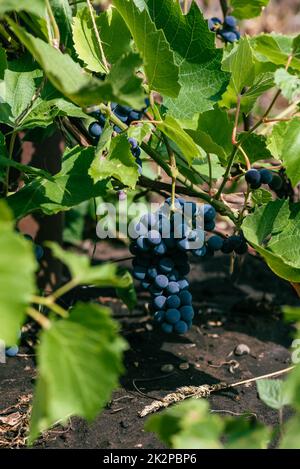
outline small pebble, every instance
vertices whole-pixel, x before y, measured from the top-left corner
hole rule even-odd
[[[186,363],[180,363],[179,365],[179,369],[182,370],[188,370],[189,368],[189,363],[185,362]]]
[[[234,352],[236,356],[239,356],[246,355],[250,354],[250,348],[245,344],[240,344],[235,348]]]
[[[166,364],[161,367],[161,371],[164,373],[170,373],[174,371],[174,366],[171,364]]]

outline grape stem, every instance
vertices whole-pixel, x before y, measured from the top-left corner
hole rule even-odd
[[[51,321],[45,316],[41,313],[35,309],[31,307],[28,307],[26,310],[28,316],[29,316],[33,319],[44,329],[50,329],[51,325]]]
[[[55,302],[55,300],[52,295],[47,296],[49,297],[34,296],[32,297],[32,301],[33,303],[42,305],[47,307],[60,316],[64,318],[68,318],[68,312],[63,308]]]
[[[238,94],[237,99],[237,105],[236,109],[234,125],[232,133],[232,145],[237,145],[238,143],[237,139],[236,141],[238,123],[240,111],[241,105],[241,96],[242,95]]]
[[[56,47],[54,48],[59,49],[60,45],[60,32],[54,15],[49,0],[46,0],[46,4],[47,12],[49,18],[53,33],[53,36],[51,40],[53,47]]]

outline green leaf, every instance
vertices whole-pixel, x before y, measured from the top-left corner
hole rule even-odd
[[[28,165],[24,165],[6,157],[0,155],[0,168],[3,167],[12,167],[26,174],[28,174],[37,177],[42,177],[49,180],[53,180],[53,176],[51,174],[44,170],[33,167]],[[0,150],[1,148],[1,133],[0,135]]]
[[[204,400],[194,400],[190,399],[148,419],[145,426],[146,431],[157,433],[161,440],[169,447],[177,449],[216,449],[223,448],[219,440],[223,429],[223,423],[220,417],[210,413],[208,403]]]
[[[289,397],[285,391],[284,381],[277,379],[265,379],[256,381],[257,388],[260,399],[268,406],[274,409],[278,410],[282,408],[286,405],[290,404],[290,400]]]
[[[205,152],[217,155],[225,166],[227,158],[230,153],[232,148],[231,141],[233,126],[232,122],[229,121],[227,113],[217,107],[216,109],[200,114],[197,129],[195,130],[187,130],[187,133],[193,138],[194,142],[202,148]]]
[[[282,307],[282,311],[284,316],[284,320],[288,322],[298,322],[300,319],[300,307],[286,305]]]
[[[253,51],[251,46],[247,37],[243,37],[234,47],[223,62],[223,69],[231,73],[230,85],[233,89],[236,95],[239,95],[245,87],[253,84],[255,77],[255,67]]]
[[[193,1],[188,15],[183,15],[179,3],[172,0],[165,0],[161,3],[154,0],[147,0],[147,7],[157,28],[162,29],[175,55],[175,61],[179,69],[179,81],[181,88],[178,97],[169,96],[166,92],[161,93],[165,96],[164,104],[172,116],[179,119],[191,119],[196,114],[212,109],[215,103],[220,97],[228,83],[229,75],[221,70],[222,50],[215,47],[215,35],[209,31],[206,21],[197,5]]]
[[[262,189],[261,188],[251,192],[251,198],[252,202],[256,205],[262,205],[267,203],[271,201],[272,199],[272,195],[268,190]]]
[[[277,65],[285,66],[290,56],[293,52],[293,42],[294,38],[291,36],[284,36],[274,33],[269,34],[263,34],[255,37],[252,43],[258,60],[269,61]],[[290,62],[290,66],[296,70],[300,71],[300,58],[294,56]]]
[[[296,75],[291,75],[288,71],[283,68],[281,68],[276,71],[274,76],[275,78],[275,82],[278,87],[281,91],[283,96],[290,102],[300,101],[300,80]]]
[[[130,310],[134,309],[133,308],[137,303],[137,299],[136,292],[132,278],[129,272],[125,272],[122,278],[125,284],[126,280],[128,283],[128,285],[126,285],[126,288],[122,288],[118,287],[116,290],[117,296],[126,304],[129,309]]]
[[[157,125],[157,128],[160,130],[178,146],[182,152],[187,161],[190,163],[197,157],[199,156],[199,150],[197,146],[189,134],[183,130],[181,126],[178,121],[171,116],[167,115],[163,123]]]
[[[68,0],[49,0],[53,12],[60,32],[60,42],[67,48],[72,46],[72,20],[73,22],[72,13],[72,9],[70,5]]]
[[[46,13],[46,7],[45,0],[22,0],[21,2],[18,0],[2,0],[0,3],[0,16],[7,12],[12,11],[17,11],[15,12],[24,11],[43,17],[44,17]]]
[[[76,253],[66,251],[56,244],[48,241],[47,245],[51,248],[53,255],[66,265],[70,271],[73,282],[77,285],[90,284],[101,287],[112,287],[125,289],[131,287],[132,283],[132,279],[130,275],[127,274],[122,276],[117,276],[117,265],[107,263],[103,265],[95,266],[91,266],[91,261],[89,257],[84,255],[79,255]]]
[[[260,160],[271,159],[272,157],[267,145],[267,139],[265,136],[252,133],[247,135],[247,139],[244,142],[242,146],[248,157],[250,162],[253,163]],[[238,160],[243,163],[245,163],[245,159],[241,153],[239,153]],[[240,132],[238,140],[241,140],[246,134],[245,132]]]
[[[4,80],[0,84],[0,100],[1,104],[0,109],[0,122],[1,122],[14,127],[17,118],[29,105],[37,88],[41,82],[43,73],[32,61],[28,54],[17,60],[9,62],[4,74]]]
[[[297,415],[289,419],[287,423],[284,426],[283,431],[283,435],[280,444],[279,448],[282,449],[300,449],[300,441],[299,437],[300,431],[300,423],[299,414],[297,414]]]
[[[90,168],[89,173],[94,182],[96,183],[105,179],[113,177],[121,182],[125,185],[134,188],[139,176],[137,164],[134,157],[131,152],[127,137],[124,135],[119,135],[113,139],[107,156],[97,154]]]
[[[53,177],[52,181],[37,178],[12,195],[8,197],[7,201],[17,219],[21,218],[34,211],[40,210],[47,214],[54,214],[68,209],[84,201],[103,194],[107,191],[108,181],[104,181],[94,184],[88,172],[95,155],[95,149],[92,147],[84,148],[77,146],[64,154],[61,172]]]
[[[36,264],[31,243],[21,235],[13,231],[12,216],[4,202],[0,200],[0,282],[1,286],[0,291],[0,338],[8,345],[12,345],[16,343],[19,331],[26,315],[26,309],[30,304],[32,295],[35,293],[35,276]]]
[[[3,80],[5,75],[5,71],[7,68],[8,64],[7,63],[7,59],[6,52],[1,46],[0,49],[0,80]]]
[[[142,91],[140,85],[140,81],[134,76],[132,81],[126,87],[122,78],[120,80],[122,93],[119,97],[119,90],[113,82],[108,79],[106,81],[102,81],[84,72],[79,65],[68,55],[62,53],[47,43],[35,37],[28,33],[11,20],[9,20],[10,25],[14,32],[21,41],[44,70],[49,80],[61,93],[72,101],[80,106],[86,106],[99,104],[104,101],[117,101],[122,104],[135,105],[137,90],[132,85],[138,84],[140,89],[140,102],[142,102]],[[124,95],[128,91],[129,95],[124,99]],[[133,99],[131,101],[131,95],[133,95]]]
[[[255,17],[260,15],[263,8],[267,6],[270,0],[230,0],[230,4],[233,9],[232,13],[236,18],[241,19],[246,19]]]
[[[126,23],[133,37],[136,46],[143,59],[145,73],[147,77],[147,82],[150,90],[155,90],[167,96],[175,97],[178,95],[180,88],[178,81],[178,74],[179,68],[174,62],[174,54],[172,52],[163,32],[157,28],[146,10],[140,11],[136,6],[133,1],[123,0],[114,0],[113,3],[116,7]]]
[[[106,68],[102,61],[100,48],[94,31],[89,9],[86,6],[85,8],[79,9],[76,16],[73,21],[73,36],[74,46],[78,56],[89,70],[102,73],[107,73]]]
[[[294,188],[300,180],[300,167],[299,163],[300,147],[300,118],[295,117],[287,123],[285,122],[280,122],[273,127],[272,133],[268,138],[268,147],[271,151],[274,157],[282,160],[286,170],[286,172]]]
[[[225,436],[225,449],[266,449],[271,439],[271,432],[269,428],[252,418],[248,418],[246,414],[244,418],[227,417],[225,421],[226,424],[224,432]]]
[[[284,200],[276,200],[255,209],[254,213],[247,216],[243,223],[242,228],[244,234],[249,243],[262,255],[269,266],[278,276],[290,281],[296,282],[300,282],[300,204],[294,204],[289,207],[289,202]]]
[[[30,434],[30,444],[34,441],[40,433],[58,422],[66,422],[69,417],[76,415],[90,420],[94,419],[110,398],[112,391],[117,387],[119,375],[123,371],[122,360],[122,355],[127,343],[117,334],[117,326],[110,317],[109,310],[95,304],[87,304],[79,303],[74,307],[68,319],[60,320],[53,323],[50,328],[41,334],[41,342],[38,349],[39,376],[34,398]]]
[[[293,407],[298,413],[300,410],[300,376],[299,355],[299,351],[296,355],[297,360],[296,367],[291,372],[288,376],[285,382],[285,389],[288,396],[289,400]],[[298,342],[298,346],[299,348],[299,344]]]

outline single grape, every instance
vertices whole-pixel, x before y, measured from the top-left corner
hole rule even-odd
[[[163,275],[158,275],[155,279],[155,285],[160,288],[163,289],[167,288],[169,283],[167,276]]]
[[[204,221],[206,222],[210,222],[214,220],[216,216],[216,211],[214,207],[209,204],[204,204],[204,210],[203,208],[204,216]]]
[[[185,334],[188,330],[188,326],[186,322],[181,320],[179,320],[174,326],[174,331],[179,334]]]
[[[158,323],[160,323],[164,321],[165,319],[165,311],[161,310],[157,311],[156,311],[154,315],[154,321]]]
[[[13,345],[13,346],[7,348],[5,351],[6,356],[10,357],[14,357],[18,354],[19,350],[19,347],[17,345]]]
[[[128,119],[128,123],[132,123],[131,122],[140,120],[142,116],[140,112],[133,110],[129,113]]]
[[[282,178],[277,174],[273,174],[271,182],[269,184],[270,189],[274,190],[274,191],[278,190],[282,187],[283,183]]]
[[[267,169],[262,169],[259,171],[261,178],[261,183],[264,184],[268,184],[272,181],[273,175],[271,171]]]
[[[146,290],[148,290],[150,287],[151,285],[152,284],[146,281],[143,281],[141,284],[142,288]]]
[[[39,261],[43,258],[44,254],[44,250],[42,246],[36,244],[34,247],[36,260]]]
[[[165,257],[167,258],[162,258],[159,262],[159,270],[163,273],[170,273],[174,267],[174,263],[172,259]]]
[[[177,284],[178,284],[180,290],[187,290],[189,287],[189,282],[185,279],[180,279],[182,280],[178,280]]]
[[[161,236],[159,232],[160,231],[154,230],[150,230],[148,233],[147,238],[148,242],[152,245],[159,245],[161,242]]]
[[[259,171],[255,169],[251,169],[247,171],[245,175],[245,178],[248,184],[252,185],[256,185],[261,183],[261,176]]]
[[[141,251],[145,252],[149,251],[150,247],[148,243],[147,242],[147,238],[144,236],[139,236],[136,241],[137,246]]]
[[[154,266],[150,266],[147,271],[147,277],[153,280],[158,276],[158,274],[157,270]]]
[[[233,252],[234,250],[235,244],[233,240],[232,240],[231,237],[224,239],[223,245],[221,249],[222,252],[226,254],[229,254]]]
[[[165,322],[164,321],[161,325],[161,328],[164,333],[168,333],[168,334],[173,332],[173,327],[172,325]]]
[[[163,309],[166,303],[167,299],[165,296],[161,295],[156,297],[155,297],[153,301],[153,306],[159,310]]]
[[[193,251],[193,255],[197,257],[204,257],[206,255],[207,251],[207,250],[206,246],[202,246],[204,247],[197,249]]]
[[[130,144],[132,149],[134,150],[138,148],[139,147],[138,142],[135,138],[130,137],[129,136],[128,141]]]
[[[138,280],[143,281],[145,279],[147,270],[146,267],[137,265],[135,267],[134,265],[133,274],[134,278],[136,278]]]
[[[221,37],[226,41],[224,42],[234,43],[238,38],[235,32],[222,29],[219,33]]]
[[[167,250],[166,243],[165,245],[164,241],[161,241],[159,244],[154,247],[153,252],[157,255],[161,256],[165,254],[166,254]]]
[[[181,301],[179,297],[180,296],[174,295],[170,295],[169,297],[168,295],[166,302],[166,306],[169,308],[177,308],[181,305]]]
[[[224,25],[225,25],[230,28],[235,28],[237,26],[237,22],[236,18],[235,18],[232,16],[226,16],[224,20]]]
[[[242,255],[248,252],[248,247],[246,242],[245,241],[241,241],[240,245],[237,247],[235,249],[236,254]]]
[[[176,282],[179,278],[179,274],[177,270],[175,269],[174,268],[170,274],[168,274],[168,277],[170,282]]]
[[[181,319],[182,319],[185,321],[191,321],[194,317],[194,311],[193,307],[189,305],[185,305],[180,308]]]
[[[213,17],[208,20],[208,26],[211,31],[214,31],[216,28],[217,27],[221,25],[222,23],[222,21],[217,17]]]
[[[209,222],[205,222],[205,223],[204,227],[206,231],[212,232],[215,228],[215,223],[213,220]]]
[[[100,124],[96,121],[94,122],[92,122],[89,126],[88,131],[91,137],[98,139],[101,135],[103,131],[103,129]]]
[[[178,309],[172,308],[166,311],[165,317],[167,322],[171,324],[173,324],[177,323],[180,319],[180,313]]]
[[[163,293],[163,289],[162,289],[158,287],[154,284],[152,284],[149,289],[149,293],[150,292],[152,296],[157,297],[162,295]]]
[[[176,282],[172,281],[168,283],[167,288],[166,286],[167,291],[170,295],[177,294],[180,290],[178,283],[179,282]]]
[[[216,251],[221,250],[224,241],[223,238],[217,235],[213,235],[215,236],[210,237],[207,243],[208,247],[213,250]]]
[[[180,300],[181,305],[183,306],[187,305],[191,305],[192,303],[192,296],[190,292],[186,290],[183,290],[182,292],[181,290],[178,296]]]

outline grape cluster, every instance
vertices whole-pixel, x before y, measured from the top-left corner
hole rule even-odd
[[[212,18],[208,21],[209,29],[214,32],[221,37],[225,43],[233,43],[240,39],[240,33],[237,28],[237,23],[236,19],[232,16],[226,16],[223,23],[219,18],[215,17]]]
[[[283,182],[281,177],[277,174],[274,173],[267,169],[262,169],[258,170],[253,168],[246,172],[245,178],[251,189],[256,189],[260,188],[262,184],[267,184],[271,190],[279,190],[282,186]]]
[[[220,251],[226,254],[230,254],[234,252],[236,254],[241,255],[245,254],[248,250],[247,243],[242,233],[239,234],[230,236],[231,237],[223,238],[218,235],[214,235],[209,238],[207,242],[207,248],[210,254],[214,254],[215,251]]]

